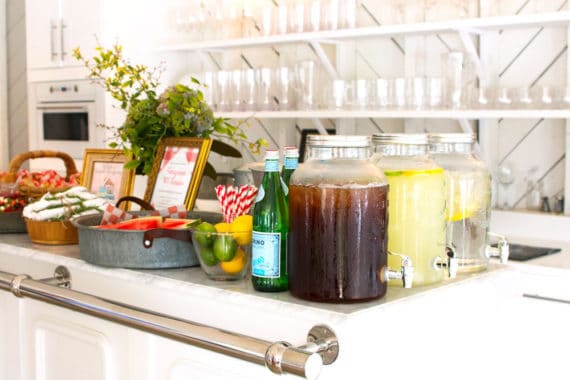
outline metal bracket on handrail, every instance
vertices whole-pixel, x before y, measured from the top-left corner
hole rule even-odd
[[[0,289],[10,291],[17,297],[29,297],[131,327],[251,362],[267,366],[272,372],[280,374],[285,373],[301,376],[307,379],[317,379],[323,364],[331,364],[336,360],[339,350],[338,340],[332,329],[324,325],[316,325],[309,331],[306,343],[295,347],[286,342],[278,342],[274,343],[248,336],[176,318],[131,306],[122,304],[70,289],[71,285],[70,272],[64,266],[57,266],[53,277],[37,280],[33,280],[26,274],[15,275],[0,271]]]

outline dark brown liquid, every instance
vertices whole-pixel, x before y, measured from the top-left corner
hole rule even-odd
[[[291,293],[297,297],[314,301],[329,302],[352,302],[363,301],[382,297],[386,291],[386,283],[381,282],[379,275],[380,270],[387,265],[387,200],[388,186],[341,188],[291,185],[289,189],[289,208],[290,216],[288,260],[289,286]]]

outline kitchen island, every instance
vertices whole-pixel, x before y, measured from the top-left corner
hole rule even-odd
[[[327,325],[335,332],[339,343],[339,355],[335,362],[322,368],[320,379],[373,378],[389,377],[454,379],[535,378],[566,379],[570,376],[565,348],[570,338],[570,244],[556,244],[563,252],[523,263],[491,264],[486,272],[461,276],[438,285],[406,289],[391,285],[385,298],[372,302],[349,304],[325,304],[303,301],[293,297],[288,293],[260,293],[253,290],[250,281],[218,282],[207,279],[200,268],[152,270],[131,270],[94,266],[80,259],[78,246],[49,246],[32,244],[26,234],[0,235],[0,271],[16,274],[26,273],[35,279],[51,277],[56,266],[65,265],[71,273],[71,289],[109,300],[273,342],[286,341],[296,345],[305,343],[310,329],[316,325]],[[0,378],[13,379],[259,379],[278,378],[267,369],[258,365],[28,298],[18,298],[4,290],[0,295],[0,338],[4,343],[0,348]]]

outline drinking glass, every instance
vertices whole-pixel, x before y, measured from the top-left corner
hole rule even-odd
[[[274,10],[275,6],[272,4],[265,4],[260,7],[258,12],[259,14],[258,18],[259,20],[259,33],[263,36],[267,36],[271,35],[274,31],[273,32],[274,24],[273,26]]]
[[[314,61],[303,61],[295,65],[296,85],[298,95],[298,108],[308,110],[316,108],[316,100],[315,87],[317,71],[316,64]]]
[[[443,72],[445,73],[445,102],[449,108],[460,108],[462,105],[462,85],[463,57],[463,52],[449,52],[444,57],[444,68]]]
[[[305,19],[305,24],[304,31],[319,31],[321,26],[321,1],[317,0],[308,0],[305,4],[305,13],[304,11]]]
[[[538,108],[547,109],[552,108],[553,104],[553,92],[551,87],[547,86],[538,86],[532,89],[533,97],[536,101]]]
[[[507,87],[498,87],[496,90],[495,104],[497,108],[510,108],[513,101],[512,91],[513,90]]]
[[[260,110],[268,110],[272,109],[274,103],[271,94],[271,68],[260,68],[256,70],[257,108]]]
[[[242,70],[237,69],[231,71],[230,76],[231,74],[230,87],[230,100],[231,104],[230,111],[241,111],[241,103],[242,101],[241,96],[243,91],[242,88],[243,83],[242,80]]]
[[[412,78],[408,78],[407,83],[407,90],[408,104],[410,108],[415,109],[423,109],[425,105],[426,92],[425,89],[425,78],[421,77],[414,77]]]
[[[345,0],[340,3],[339,16],[339,28],[346,29],[351,29],[356,27],[356,17],[357,7],[356,0]]]
[[[285,2],[279,2],[281,3],[277,6],[275,20],[275,24],[273,29],[275,34],[286,34],[288,31],[288,14],[289,8]]]
[[[340,79],[334,79],[331,84],[331,88],[329,94],[328,108],[333,109],[342,109],[346,107],[347,103],[348,89],[348,85],[347,81]]]
[[[292,108],[293,100],[292,91],[293,83],[293,79],[289,67],[283,66],[275,69],[275,79],[276,84],[274,88],[274,95],[275,99],[274,108],[281,110],[287,110]]]
[[[374,103],[375,107],[382,109],[388,108],[391,104],[390,94],[389,89],[389,81],[383,78],[379,78],[373,81],[374,91],[373,89]]]
[[[513,90],[513,105],[518,108],[523,109],[528,109],[533,107],[533,101],[530,88],[527,86],[521,86]]]
[[[392,82],[392,103],[395,108],[402,109],[406,108],[406,78],[401,77],[399,78],[395,78]]]
[[[322,22],[322,30],[335,30],[339,28],[339,9],[340,7],[339,0],[323,0],[322,7],[322,16],[321,14]]]
[[[369,107],[370,103],[370,90],[369,81],[365,79],[357,79],[352,82],[352,87],[350,103],[353,109],[363,110]]]
[[[300,0],[296,0],[291,2],[289,6],[288,13],[288,31],[291,33],[299,33],[303,32],[304,24],[304,3]]]
[[[216,78],[215,97],[216,98],[215,102],[217,105],[217,110],[222,112],[226,111],[230,111],[232,106],[231,89],[231,72],[222,70],[217,72]]]
[[[512,207],[509,201],[509,187],[514,183],[515,179],[514,170],[513,166],[509,162],[505,162],[497,168],[497,173],[496,177],[498,181],[501,186],[502,192],[501,199],[499,202],[499,207],[502,209],[511,209]]]
[[[241,110],[247,111],[251,111],[255,110],[256,106],[256,80],[255,73],[253,69],[245,69],[242,73],[242,78],[243,82],[241,86],[241,92],[240,97],[242,104]]]
[[[443,103],[443,79],[440,77],[428,77],[426,80],[426,93],[427,101],[426,99],[427,106],[431,109],[437,109],[442,107]]]
[[[203,86],[202,91],[204,97],[204,101],[209,105],[214,108],[216,108],[215,89],[215,77],[216,73],[211,71],[205,71],[203,77],[202,82]]]

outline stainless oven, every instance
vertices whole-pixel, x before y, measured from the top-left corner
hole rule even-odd
[[[99,148],[104,147],[104,139],[105,133],[95,126],[102,121],[98,120],[97,93],[96,85],[88,81],[77,81],[42,82],[32,83],[30,89],[31,111],[30,124],[30,149],[39,149],[63,151],[77,159],[82,159],[86,148]]]

